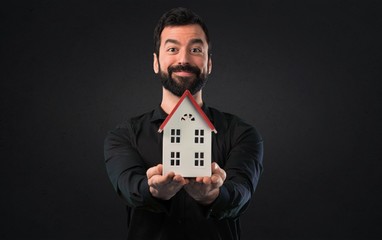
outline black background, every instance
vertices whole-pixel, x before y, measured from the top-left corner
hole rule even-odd
[[[190,7],[204,18],[209,27],[213,46],[213,72],[204,91],[204,100],[209,105],[238,115],[257,127],[265,140],[264,171],[250,208],[242,217],[243,239],[380,239],[381,203],[381,116],[380,112],[381,92],[381,55],[378,48],[381,43],[381,1],[225,1],[98,1],[15,1],[11,4],[1,4],[1,200],[1,239],[125,239],[125,208],[114,192],[105,171],[103,160],[103,142],[106,132],[125,119],[150,110],[161,102],[161,86],[152,69],[152,34],[155,24],[162,13],[176,6]]]

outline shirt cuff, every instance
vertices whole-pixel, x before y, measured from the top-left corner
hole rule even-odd
[[[143,180],[140,185],[139,190],[139,191],[142,195],[143,198],[146,203],[145,205],[150,206],[151,206],[150,209],[151,210],[155,212],[165,212],[163,213],[169,214],[170,210],[170,201],[172,200],[163,200],[156,198],[152,196],[150,190],[149,191],[149,186],[147,181]]]
[[[219,195],[218,196],[215,200],[210,206],[207,212],[206,211],[206,216],[207,218],[212,217],[218,218],[218,219],[222,218],[222,213],[226,208],[230,201],[230,196],[228,191],[226,187],[224,185],[220,187]]]

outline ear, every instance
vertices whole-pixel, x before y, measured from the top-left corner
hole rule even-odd
[[[211,55],[208,60],[208,74],[210,74],[212,70],[212,62]]]
[[[153,53],[153,69],[156,74],[158,74],[159,70],[159,67],[158,58],[156,54],[157,53]]]

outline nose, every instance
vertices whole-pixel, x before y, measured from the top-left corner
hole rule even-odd
[[[181,65],[189,64],[190,62],[188,61],[190,61],[189,57],[190,59],[190,54],[189,52],[185,50],[181,50],[178,55],[178,64]]]

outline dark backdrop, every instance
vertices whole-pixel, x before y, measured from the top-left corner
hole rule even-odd
[[[152,33],[156,22],[163,12],[175,6],[191,7],[204,18],[209,26],[213,43],[213,72],[204,91],[204,98],[209,105],[238,115],[257,127],[265,141],[264,172],[250,207],[242,218],[243,239],[375,239],[382,236],[378,222],[381,218],[381,116],[380,112],[381,88],[381,55],[378,48],[381,43],[381,1],[228,1],[224,3],[217,1],[90,1],[15,1],[11,4],[1,3],[1,199],[1,239],[124,239],[126,231],[124,207],[114,192],[105,171],[103,160],[103,142],[106,132],[125,119],[150,110],[161,101],[161,87],[152,70]]]

